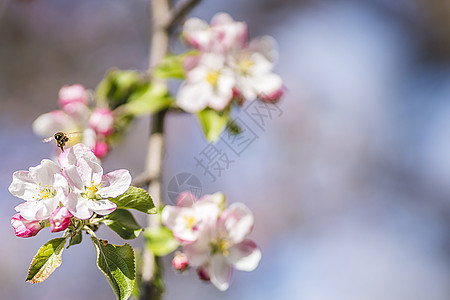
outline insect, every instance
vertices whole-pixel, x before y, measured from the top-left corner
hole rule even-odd
[[[51,142],[49,141],[55,140],[57,147],[61,148],[62,152],[64,152],[64,148],[63,147],[69,142],[70,138],[77,136],[82,133],[80,132],[65,133],[63,132],[58,132],[54,134],[54,136],[43,139],[42,142]]]

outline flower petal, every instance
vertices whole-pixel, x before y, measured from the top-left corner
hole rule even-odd
[[[278,46],[276,41],[273,37],[269,36],[264,36],[258,37],[256,38],[251,40],[248,47],[251,51],[257,52],[261,54],[266,58],[272,63],[275,63],[278,59]]]
[[[229,237],[231,241],[235,244],[242,242],[247,235],[251,232],[254,223],[254,219],[252,214],[248,207],[241,203],[234,203],[222,213],[219,219],[219,231],[223,234]]]
[[[191,244],[184,245],[183,250],[188,259],[191,266],[200,266],[204,264],[208,259],[210,250],[209,245],[210,244],[203,240],[201,240]]]
[[[261,258],[261,252],[257,245],[251,240],[245,239],[244,241],[229,248],[229,255],[227,258],[230,263],[238,270],[245,271],[253,271],[258,265]]]
[[[99,195],[104,198],[112,197],[116,197],[126,192],[131,184],[132,179],[129,171],[124,169],[121,169],[114,171],[107,174],[102,177],[101,184],[102,185],[98,192]]]
[[[219,290],[224,291],[228,289],[231,281],[233,269],[226,259],[226,258],[221,255],[214,255],[211,259],[209,273],[211,281]]]
[[[63,203],[65,207],[69,210],[72,215],[79,219],[89,219],[93,214],[92,210],[89,209],[88,203],[88,199],[87,199],[83,197],[78,193],[70,193]]]
[[[111,213],[117,208],[116,204],[108,200],[104,199],[100,200],[88,200],[87,204],[90,210],[100,215],[107,215]]]
[[[196,83],[188,83],[186,80],[180,87],[177,96],[176,101],[178,106],[184,110],[188,112],[193,113],[203,110],[208,104],[211,88],[208,84],[204,82]]]
[[[33,131],[38,135],[44,137],[49,137],[60,131],[67,132],[77,131],[77,125],[71,116],[60,110],[56,110],[42,115],[40,115],[33,123]]]
[[[13,180],[9,187],[9,192],[13,195],[27,201],[31,201],[36,200],[37,194],[37,190],[38,186],[31,176],[29,171],[17,171],[13,173]]]
[[[42,159],[41,164],[35,167],[31,167],[29,168],[30,172],[30,176],[34,179],[36,183],[39,183],[44,186],[47,185],[49,186],[54,184],[54,175],[60,173],[60,167],[52,161],[47,159]]]

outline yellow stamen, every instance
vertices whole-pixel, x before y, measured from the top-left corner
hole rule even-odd
[[[219,72],[215,71],[209,71],[206,77],[206,80],[210,85],[215,86],[217,85],[219,77]]]
[[[191,217],[185,216],[184,217],[185,219],[189,228],[191,229],[193,228],[195,224],[195,220],[194,216],[189,216]]]
[[[239,59],[238,63],[238,67],[242,73],[248,73],[253,65],[254,65],[254,63],[250,58],[246,57],[247,58],[243,58]]]

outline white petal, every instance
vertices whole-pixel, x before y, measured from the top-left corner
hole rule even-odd
[[[219,230],[231,240],[235,244],[242,242],[246,236],[250,233],[253,227],[254,221],[253,215],[250,210],[244,204],[240,203],[234,203],[221,214],[219,221]]]
[[[38,192],[38,186],[31,176],[29,171],[17,171],[13,173],[13,180],[9,187],[9,192],[13,195],[27,201],[32,201],[36,199]]]
[[[255,75],[265,74],[266,73],[270,72],[273,68],[273,63],[268,60],[265,56],[259,53],[252,53],[250,59],[253,63],[253,65],[250,72]]]
[[[117,205],[109,200],[104,199],[102,200],[88,200],[88,205],[89,209],[100,215],[107,215],[113,212],[117,207]]]
[[[88,219],[92,216],[93,212],[89,208],[88,204],[88,200],[77,193],[70,193],[63,204],[72,214],[74,216],[79,219]]]
[[[279,91],[283,89],[283,84],[282,80],[280,76],[274,73],[265,73],[267,74],[263,74],[249,78],[250,82],[257,94],[262,96],[267,95],[269,96],[275,94]]]
[[[166,205],[163,210],[161,214],[162,222],[165,226],[172,230],[173,226],[175,225],[175,221],[178,216],[180,212],[180,208],[174,206],[168,205]]]
[[[120,169],[109,173],[103,176],[101,182],[101,186],[98,192],[99,195],[104,198],[112,197],[116,197],[126,192],[131,184],[132,179],[129,171],[124,169]]]
[[[194,243],[186,245],[184,245],[183,249],[185,254],[187,257],[191,266],[201,266],[207,261],[209,257],[210,249],[209,244],[205,241],[201,240]]]
[[[177,105],[184,110],[188,112],[193,113],[203,110],[208,104],[209,98],[210,93],[211,95],[211,87],[207,84],[202,83],[198,84],[191,84],[184,82],[181,86],[178,92],[177,99]]]
[[[41,161],[41,164],[35,167],[31,167],[29,168],[30,172],[30,176],[34,179],[36,183],[40,183],[42,185],[53,185],[54,181],[54,178],[55,174],[60,173],[60,167],[53,162],[53,161],[46,159],[45,159]]]
[[[245,271],[253,271],[258,265],[261,258],[261,251],[253,241],[246,239],[244,241],[229,248],[229,255],[227,258],[232,265],[238,270]]]
[[[209,25],[204,21],[198,18],[189,18],[185,23],[183,27],[183,36],[186,40],[189,43],[193,46],[197,48],[204,49],[208,48],[211,38],[211,33],[209,29]]]
[[[73,119],[69,115],[62,111],[57,110],[39,116],[33,123],[33,131],[38,135],[44,137],[49,137],[60,131],[69,132],[76,131],[77,125]]]
[[[265,56],[270,62],[274,63],[277,61],[278,57],[278,46],[276,41],[273,37],[269,36],[261,36],[250,41],[249,48],[251,51],[258,52]]]
[[[211,258],[209,273],[211,281],[219,290],[223,291],[227,290],[231,281],[233,269],[226,259],[226,258],[220,255],[216,255]]]
[[[101,166],[95,162],[88,160],[83,157],[79,159],[78,158],[76,168],[79,175],[85,187],[88,187],[93,185],[94,184],[100,184],[102,178],[103,172],[103,170]]]

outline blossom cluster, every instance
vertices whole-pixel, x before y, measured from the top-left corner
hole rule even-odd
[[[107,154],[108,150],[108,145],[105,138],[113,133],[114,127],[114,116],[111,110],[105,107],[100,107],[93,109],[90,108],[90,95],[83,85],[77,84],[69,86],[64,86],[60,89],[58,103],[60,109],[39,116],[33,123],[33,129],[35,133],[43,137],[48,137],[57,132],[67,132],[65,133],[77,132],[81,133],[75,142],[81,142],[93,149],[96,156],[101,158]]]
[[[276,60],[278,55],[275,40],[268,36],[259,37],[249,41],[247,23],[234,21],[232,17],[225,13],[219,13],[214,16],[210,24],[198,18],[190,18],[184,25],[182,35],[187,43],[199,51],[198,55],[185,57],[184,66],[186,77],[178,92],[177,99],[178,106],[189,112],[197,112],[209,107],[215,110],[222,111],[234,100],[238,103],[259,98],[266,101],[276,102],[283,94],[283,83],[280,76],[272,72]]]
[[[244,271],[252,271],[257,267],[261,258],[261,252],[256,244],[251,240],[246,238],[253,228],[254,219],[250,210],[243,203],[233,203],[227,209],[224,195],[220,193],[204,196],[198,200],[189,192],[184,192],[178,197],[176,206],[166,205],[162,213],[162,223],[172,231],[174,236],[182,245],[183,251],[176,254],[172,262],[175,269],[183,271],[189,266],[196,267],[199,278],[206,281],[210,281],[221,291],[228,289],[232,277],[233,269]]]
[[[126,192],[131,183],[131,176],[128,170],[122,169],[114,171],[104,175],[100,160],[95,156],[90,147],[82,144],[77,144],[59,155],[59,164],[47,159],[42,160],[40,166],[30,167],[28,171],[23,170],[14,172],[12,184],[8,187],[11,194],[26,201],[15,207],[17,213],[12,218],[11,223],[15,230],[15,234],[20,237],[30,237],[35,235],[43,228],[50,224],[51,232],[58,232],[67,229],[72,217],[83,220],[91,218],[93,214],[106,215],[112,212],[117,208],[116,204],[107,199],[111,197],[116,197]]]

